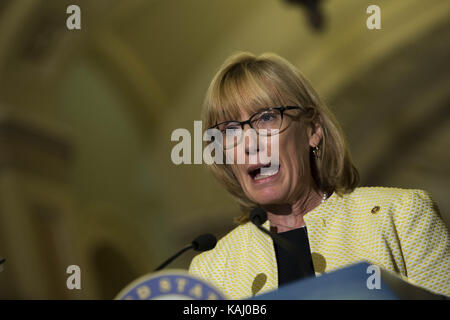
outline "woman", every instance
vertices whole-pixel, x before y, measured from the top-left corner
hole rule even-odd
[[[264,54],[258,57],[249,53],[238,53],[227,59],[213,79],[205,97],[203,116],[205,127],[218,129],[223,135],[222,145],[225,156],[244,156],[246,163],[211,164],[212,172],[241,205],[243,213],[237,220],[239,225],[219,241],[214,249],[198,255],[192,261],[189,271],[212,282],[232,299],[241,299],[276,289],[280,285],[308,276],[331,271],[363,260],[375,264],[400,275],[412,283],[437,294],[450,295],[450,239],[447,227],[425,191],[380,187],[358,188],[358,173],[353,165],[341,130],[336,120],[307,81],[293,65],[275,54]],[[249,212],[256,207],[262,207],[268,214],[263,226],[287,240],[297,249],[299,260],[287,248],[260,231],[249,219]],[[278,160],[273,171],[262,175],[262,168],[275,165],[260,160],[262,151],[270,153],[278,151]],[[247,130],[254,130],[259,136],[264,135],[268,138],[277,135],[278,141],[276,145],[269,138],[265,142],[243,136]],[[257,156],[257,163],[250,163],[251,156]]]

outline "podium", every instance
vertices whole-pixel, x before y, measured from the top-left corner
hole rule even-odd
[[[435,294],[417,286],[413,285],[394,274],[384,270],[378,266],[363,262],[315,277],[312,277],[281,286],[276,290],[255,296],[245,300],[384,300],[395,300],[399,299],[406,300],[412,299],[433,300],[448,299],[448,297]],[[115,299],[120,300],[147,300],[151,299],[166,300],[182,300],[186,299],[203,300],[210,299],[219,300],[228,299],[218,288],[204,280],[191,275],[184,270],[166,270],[145,275],[137,279],[124,288]]]
[[[280,287],[276,290],[253,297],[249,300],[375,300],[418,299],[448,299],[444,296],[434,294],[426,290],[411,284],[397,276],[376,266],[363,262],[351,266],[318,276],[300,280]]]

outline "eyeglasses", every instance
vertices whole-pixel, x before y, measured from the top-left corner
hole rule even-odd
[[[283,106],[279,107],[273,107],[262,110],[254,114],[246,121],[226,121],[213,126],[211,129],[215,128],[222,132],[223,138],[223,148],[228,149],[232,148],[241,142],[243,135],[245,123],[247,124],[259,135],[269,136],[277,134],[282,127],[284,115],[284,112],[288,110],[301,109],[301,107],[295,106]]]

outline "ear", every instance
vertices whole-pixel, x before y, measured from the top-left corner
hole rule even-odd
[[[321,125],[318,123],[314,123],[310,128],[308,131],[309,137],[309,145],[314,148],[315,147],[319,145],[323,137],[323,133]]]

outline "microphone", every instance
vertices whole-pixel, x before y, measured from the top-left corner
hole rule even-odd
[[[250,215],[250,219],[253,224],[261,231],[266,234],[270,236],[275,243],[275,241],[293,256],[298,262],[298,264],[303,274],[307,274],[304,269],[302,261],[299,253],[295,247],[290,242],[278,235],[270,232],[269,230],[265,229],[262,225],[267,219],[267,214],[265,210],[260,207],[256,207],[251,211]]]
[[[265,210],[260,207],[257,207],[253,209],[250,214],[250,220],[257,226],[261,226],[267,219],[267,214]]]
[[[155,271],[158,271],[162,269],[170,263],[175,259],[186,251],[190,249],[193,249],[200,252],[207,251],[212,249],[216,246],[217,240],[215,236],[211,234],[203,234],[194,239],[191,244],[187,246],[178,252],[163,263],[157,268],[156,267]]]

